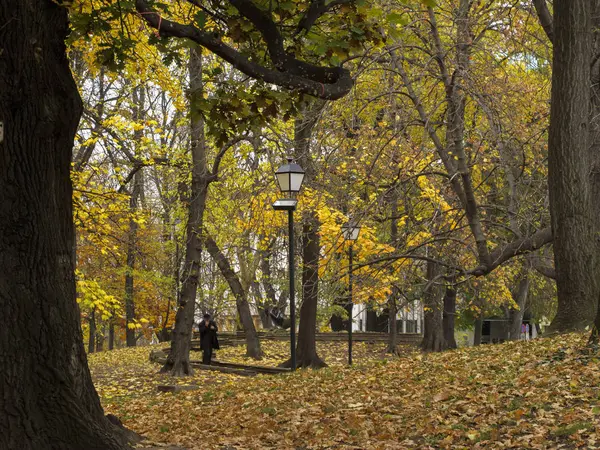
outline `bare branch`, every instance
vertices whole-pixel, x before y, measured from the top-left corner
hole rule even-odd
[[[210,174],[210,181],[214,181],[218,176],[219,167],[222,159],[228,150],[238,143],[245,140],[249,140],[251,138],[248,136],[239,136],[232,139],[223,145],[217,154],[213,163],[212,170]]]

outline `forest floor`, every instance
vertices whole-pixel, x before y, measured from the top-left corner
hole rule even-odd
[[[400,449],[600,448],[600,359],[583,351],[587,336],[574,334],[559,337],[460,349],[439,354],[424,354],[408,351],[401,357],[385,357],[382,345],[355,344],[353,368],[345,367],[346,349],[345,343],[318,343],[318,352],[331,366],[320,370],[302,370],[289,374],[248,377],[197,370],[193,377],[180,379],[158,374],[160,366],[149,361],[150,346],[89,355],[90,368],[105,410],[120,417],[126,426],[148,438],[145,446],[158,442],[194,449]],[[286,359],[287,345],[282,342],[264,342],[263,346],[267,356],[260,365],[274,365]],[[251,363],[243,357],[244,347],[230,347],[217,352],[218,360]],[[157,393],[156,385],[176,383],[186,385],[197,384],[201,389],[176,393]]]

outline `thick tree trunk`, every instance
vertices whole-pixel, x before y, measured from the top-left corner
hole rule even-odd
[[[551,112],[549,138],[549,155],[548,159],[550,206],[557,277],[558,303],[557,314],[549,327],[548,332],[565,332],[583,329],[592,323],[596,313],[598,300],[597,260],[596,235],[597,230],[590,193],[590,167],[592,162],[589,156],[590,102],[590,70],[592,35],[591,21],[593,4],[586,0],[554,0],[554,43]]]
[[[220,269],[221,273],[228,283],[229,286],[236,299],[236,305],[238,313],[246,339],[246,347],[247,349],[246,356],[258,359],[262,359],[262,352],[258,335],[252,317],[247,298],[247,293],[243,288],[239,278],[233,270],[229,262],[212,237],[205,233],[204,238],[207,250]]]
[[[171,342],[171,348],[166,362],[161,371],[170,373],[174,376],[192,375],[193,371],[189,357],[194,318],[196,296],[199,277],[201,250],[201,232],[209,182],[208,171],[206,163],[206,147],[204,133],[204,123],[200,114],[192,109],[191,114],[191,131],[192,175],[191,189],[188,196],[181,192],[181,196],[186,199],[189,205],[188,218],[186,229],[186,249],[184,267],[182,275],[181,292]],[[194,99],[202,95],[202,70],[201,49],[190,50],[189,72],[190,76],[190,104],[194,106]]]
[[[600,198],[600,62],[597,58],[593,57],[591,69],[592,103],[591,101],[592,108],[590,124],[590,140],[591,176],[591,199],[596,199]],[[600,303],[597,308],[597,313],[590,340],[592,344],[597,344],[600,340]],[[593,26],[596,31],[600,26],[600,0],[594,0],[595,10],[593,16]],[[600,202],[593,201],[594,210],[595,224],[600,228]],[[594,33],[594,46],[592,54],[597,55],[600,51],[600,37],[598,33]],[[600,254],[600,233],[597,229],[595,235],[596,255]],[[600,279],[600,259],[595,267],[598,274],[595,279]]]
[[[326,363],[318,356],[316,348],[316,334],[318,291],[318,269],[320,254],[319,222],[314,213],[309,218],[305,219],[303,226],[302,291],[302,304],[300,310],[300,318],[297,347],[297,367],[311,367],[316,368],[325,367]],[[288,360],[287,365],[292,363]]]
[[[318,355],[316,349],[316,327],[318,296],[318,271],[320,252],[319,223],[315,212],[311,211],[303,218],[302,261],[302,304],[300,310],[300,319],[298,331],[298,339],[296,349],[297,367],[323,367],[327,365]],[[310,154],[310,141],[313,129],[319,119],[322,106],[322,102],[314,102],[311,108],[302,104],[303,114],[295,120],[294,137],[295,152],[300,164],[306,171],[306,179],[305,184],[309,184],[314,181],[315,164]],[[291,359],[281,365],[291,367]],[[293,322],[292,326],[297,326]]]
[[[69,69],[64,41],[68,31],[67,11],[54,2],[47,0],[3,0],[0,4],[0,42],[3,50],[0,56],[0,120],[5,128],[0,144],[0,268],[0,301],[4,321],[12,325],[0,327],[0,448],[26,450],[125,449],[125,440],[105,417],[91,379],[84,348],[75,290],[72,207],[72,188],[70,178],[71,155],[75,133],[82,109],[80,98]]]
[[[437,352],[445,350],[447,346],[444,336],[442,313],[442,298],[440,285],[441,279],[438,278],[440,272],[440,268],[438,264],[429,260],[427,263],[427,274],[428,286],[424,293],[424,334],[421,347],[424,351],[430,351]]]
[[[521,329],[524,314],[526,307],[530,282],[529,276],[525,275],[519,282],[516,292],[512,293],[513,299],[519,308],[518,310],[512,308],[509,313],[509,320],[510,318],[508,339],[515,341],[520,339]]]
[[[456,302],[456,291],[453,287],[447,286],[443,300],[443,333],[447,348],[452,349],[457,348],[457,345],[454,334],[455,328]]]
[[[96,307],[93,307],[88,321],[89,322],[89,326],[88,349],[88,353],[93,353],[95,349],[96,329],[95,311]]]

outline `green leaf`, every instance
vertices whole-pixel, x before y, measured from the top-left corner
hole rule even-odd
[[[388,23],[397,25],[398,24],[402,24],[406,22],[406,20],[403,15],[395,12],[391,13],[389,13],[386,17]]]
[[[206,15],[204,11],[201,10],[196,13],[194,17],[196,25],[198,28],[203,29],[206,23]]]

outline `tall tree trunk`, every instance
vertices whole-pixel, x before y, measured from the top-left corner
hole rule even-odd
[[[175,250],[172,268],[173,274],[173,295],[175,299],[175,304],[180,305],[180,274],[181,268],[179,240],[175,228],[175,223],[173,226],[172,239],[175,244]],[[170,339],[169,321],[171,312],[171,296],[169,296],[167,304],[163,326],[158,336],[160,342],[164,342]]]
[[[266,303],[261,310],[261,318],[264,328],[273,328],[274,324],[268,311],[278,307],[278,303],[275,290],[272,283],[272,275],[270,259],[275,240],[272,240],[267,249],[259,251],[259,255],[260,261],[259,266],[262,273],[261,279],[266,298]]]
[[[316,333],[318,292],[318,268],[320,253],[319,221],[313,212],[310,218],[305,219],[303,226],[302,289],[302,304],[300,310],[300,318],[297,347],[297,367],[311,367],[318,368],[327,366],[325,362],[317,355],[315,333]],[[287,365],[292,364],[289,360]]]
[[[518,310],[512,308],[509,312],[509,317],[510,321],[509,326],[509,334],[508,339],[514,341],[520,339],[521,327],[527,302],[530,280],[526,274],[519,282],[516,292],[512,293],[513,300],[519,308]]]
[[[126,323],[126,343],[127,347],[132,347],[136,346],[135,328],[136,322],[134,290],[134,274],[137,250],[137,241],[138,223],[135,216],[138,210],[138,200],[142,195],[143,183],[142,168],[135,173],[133,180],[133,186],[130,193],[130,200],[129,211],[130,217],[129,224],[127,250],[127,268],[125,276],[125,301]],[[145,92],[143,87],[138,87],[133,90],[134,111],[132,118],[140,124],[144,116]],[[134,137],[136,148],[136,157],[140,157],[138,148],[143,137],[142,128],[134,130]]]
[[[398,289],[394,287],[388,299],[388,306],[389,314],[388,319],[389,325],[388,342],[386,350],[386,353],[398,354],[397,341],[397,324],[398,302],[398,298],[399,294]]]
[[[138,225],[134,217],[131,217],[129,221],[128,239],[127,246],[127,258],[126,256],[127,267],[125,277],[125,301],[126,323],[126,343],[127,347],[133,347],[136,345],[135,332],[135,310],[134,287],[134,274],[137,249],[137,235]],[[141,173],[137,172],[134,176],[134,186],[130,196],[130,205],[129,212],[132,216],[137,212],[138,202],[138,198],[141,186]]]
[[[216,243],[207,233],[204,239],[207,250],[220,269],[221,273],[228,283],[229,286],[236,299],[236,305],[238,313],[246,338],[246,347],[247,349],[246,356],[258,359],[262,359],[262,352],[257,332],[252,317],[247,298],[247,293],[243,288],[238,276],[232,269],[229,262]]]
[[[114,349],[114,339],[115,335],[114,328],[114,319],[110,317],[109,322],[109,328],[108,343],[108,347],[109,351]]]
[[[555,261],[557,276],[558,304],[557,313],[549,328],[549,332],[565,332],[583,329],[592,323],[596,313],[598,304],[597,249],[595,245],[597,228],[590,196],[590,159],[589,155],[590,91],[590,70],[592,35],[592,2],[585,0],[554,0],[554,42],[551,110],[549,138],[548,177]]]
[[[386,353],[397,354],[397,325],[398,301],[400,292],[398,288],[394,286],[388,300],[388,304],[389,314],[388,318],[389,324],[389,333]],[[397,189],[393,189],[390,193],[390,215],[391,219],[390,226],[390,244],[398,251],[400,247],[397,218],[398,216],[398,193]]]
[[[0,40],[3,50],[0,60],[0,120],[5,128],[0,145],[0,265],[2,269],[0,280],[0,301],[4,321],[13,325],[0,327],[0,365],[3,369],[0,384],[0,448],[26,450],[53,449],[61,450],[84,449],[97,450],[126,448],[125,440],[105,417],[91,379],[82,337],[74,274],[72,195],[70,172],[73,142],[82,107],[76,86],[70,73],[64,40],[68,33],[67,10],[50,0],[3,0],[0,5]]]
[[[181,192],[182,197],[186,199],[189,206],[186,230],[186,252],[181,284],[181,292],[171,342],[171,348],[166,362],[161,371],[170,373],[175,376],[191,375],[193,370],[190,364],[189,356],[194,317],[196,296],[198,284],[201,253],[201,232],[209,182],[209,175],[206,162],[206,146],[204,134],[204,123],[201,115],[193,109],[196,99],[202,96],[202,70],[201,49],[197,48],[190,51],[189,71],[190,77],[191,132],[192,176],[191,188],[188,196]]]
[[[590,125],[590,147],[591,169],[591,199],[596,199],[600,198],[600,61],[594,56],[592,61],[591,72],[592,100],[591,103],[592,107]],[[590,342],[594,344],[598,344],[600,340],[600,304],[598,304],[594,326],[591,335]],[[593,0],[595,10],[593,16],[593,29],[598,30],[600,26],[600,0]],[[594,200],[594,216],[596,225],[600,224],[600,202]],[[596,55],[600,52],[600,37],[597,32],[594,35],[594,47],[591,55]],[[600,232],[596,231],[595,235],[596,255],[600,254]],[[595,279],[600,279],[600,260],[596,262],[596,271],[598,274]]]
[[[89,328],[88,349],[88,353],[93,353],[95,349],[96,332],[95,307],[93,307],[91,311],[90,316],[88,321],[89,323]]]
[[[421,346],[424,351],[430,351],[437,352],[445,350],[447,346],[444,336],[442,313],[442,299],[439,276],[441,272],[438,264],[432,261],[427,261],[427,275],[428,285],[423,295],[424,299],[424,334]]]
[[[452,349],[457,348],[457,345],[454,334],[455,330],[456,300],[456,291],[453,287],[449,286],[446,288],[443,300],[443,333],[447,348]]]
[[[482,334],[483,320],[483,316],[480,316],[476,318],[474,325],[474,346],[478,346],[481,345]]]
[[[308,211],[303,219],[302,259],[303,263],[302,272],[302,304],[300,310],[300,319],[298,331],[298,339],[296,349],[297,367],[323,367],[327,365],[318,355],[316,349],[316,327],[318,296],[318,269],[320,253],[319,222],[314,211]],[[319,120],[322,102],[314,102],[310,108],[307,104],[302,105],[303,114],[295,120],[294,135],[294,145],[297,159],[306,172],[306,184],[314,183],[315,164],[310,154],[310,141],[314,127]],[[291,359],[281,365],[291,367]],[[290,325],[296,327],[295,322]]]
[[[104,350],[105,332],[106,331],[105,324],[103,324],[102,328],[99,332],[97,328],[96,331],[96,347],[95,351],[97,352],[101,352]]]

